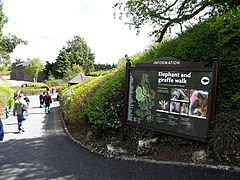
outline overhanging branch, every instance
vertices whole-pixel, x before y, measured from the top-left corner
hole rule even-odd
[[[173,24],[177,23],[181,23],[181,22],[189,20],[199,13],[203,10],[209,5],[211,4],[208,2],[205,3],[198,9],[191,14],[185,15],[182,16],[182,17],[171,19],[166,23],[160,33],[160,37],[155,41],[157,42],[161,42],[164,36],[164,35],[169,27]]]

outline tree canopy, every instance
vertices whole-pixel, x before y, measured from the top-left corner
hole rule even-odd
[[[45,68],[45,64],[41,59],[37,58],[33,58],[24,68],[28,74],[30,74],[35,81],[33,82],[37,82],[38,73],[44,70]]]
[[[131,27],[134,27],[139,34],[141,28],[145,25],[150,25],[152,29],[149,35],[152,36],[154,35],[157,39],[156,42],[161,42],[164,36],[168,29],[178,24],[182,27],[182,24],[188,22],[192,23],[196,23],[205,19],[217,13],[222,13],[230,9],[232,9],[240,5],[240,0],[178,0],[127,0],[125,3],[120,0],[112,6],[115,10],[114,16],[122,19],[124,15],[126,18],[131,20],[124,22]]]
[[[67,44],[67,52],[71,63],[71,67],[75,64],[82,66],[85,72],[86,73],[91,72],[89,71],[93,70],[93,65],[95,57],[94,53],[91,52],[91,50],[87,44],[87,43],[84,38],[83,38],[79,36],[74,36],[73,39],[68,41]]]
[[[10,53],[12,53],[14,49],[15,49],[17,45],[22,44],[27,44],[27,41],[25,41],[19,38],[15,35],[8,34],[7,36],[4,36],[2,30],[3,27],[5,23],[9,22],[8,21],[7,17],[4,15],[3,10],[3,4],[1,0],[0,1],[0,64],[9,65],[10,63]]]
[[[71,61],[70,63],[69,58],[67,54],[66,49],[62,49],[59,54],[57,58],[53,68],[54,76],[57,78],[63,78],[64,76],[71,67]]]
[[[107,63],[105,64],[94,64],[94,67],[95,71],[104,70],[109,70],[117,67],[117,65],[116,64],[112,64],[112,65]]]
[[[67,45],[66,47],[63,47],[58,56],[54,65],[54,73],[55,77],[60,78],[61,78],[65,75],[68,74],[68,71],[72,71],[74,65],[78,65],[81,66],[86,74],[93,70],[94,66],[93,67],[95,57],[94,53],[91,52],[91,50],[87,44],[87,42],[82,37],[78,36],[74,36],[71,40],[68,40]]]

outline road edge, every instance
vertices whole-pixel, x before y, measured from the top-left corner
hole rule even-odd
[[[59,107],[58,106],[58,111],[60,115],[60,118],[62,122],[63,128],[68,137],[74,142],[81,146],[82,147],[89,150],[90,152],[101,155],[107,158],[111,158],[123,160],[137,161],[142,162],[159,164],[168,165],[174,165],[189,166],[205,168],[208,168],[221,170],[237,172],[237,173],[240,172],[240,167],[236,166],[234,167],[230,166],[218,165],[205,164],[193,163],[177,162],[173,161],[159,161],[155,160],[138,158],[122,156],[115,155],[111,155],[104,153],[99,152],[86,145],[82,143],[78,140],[74,138],[68,130],[63,117],[60,111]]]

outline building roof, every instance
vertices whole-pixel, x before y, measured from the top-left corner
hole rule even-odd
[[[26,60],[28,61],[25,61],[16,65],[16,69],[18,67],[23,67],[31,63],[31,60]]]
[[[72,79],[68,81],[68,84],[76,84],[81,83],[87,81],[88,81],[88,79],[84,74],[80,72],[81,73],[79,73],[72,78]]]

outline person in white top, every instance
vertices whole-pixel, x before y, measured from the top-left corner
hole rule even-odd
[[[26,102],[23,98],[23,94],[21,92],[16,100],[15,99],[13,110],[13,115],[16,116],[17,116],[18,126],[18,132],[25,132],[25,129],[23,127],[23,121],[26,120],[25,112],[27,107],[27,103]]]

